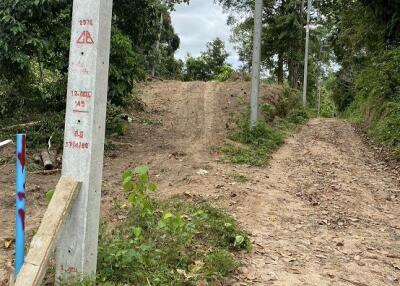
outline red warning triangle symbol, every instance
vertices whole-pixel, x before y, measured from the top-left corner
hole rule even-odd
[[[79,38],[78,37],[77,43],[80,44],[94,44],[94,42],[89,31],[83,31]]]

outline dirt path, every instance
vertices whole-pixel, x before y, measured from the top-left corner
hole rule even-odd
[[[355,133],[351,125],[344,121],[329,119],[314,119],[296,135],[288,141],[274,156],[269,168],[253,170],[252,178],[259,183],[252,186],[249,194],[238,201],[234,210],[238,217],[253,234],[256,246],[252,255],[245,259],[247,265],[241,268],[237,285],[399,285],[400,273],[400,239],[399,178],[385,169],[383,165],[375,162],[373,155],[363,144]]]
[[[125,202],[125,195],[121,189],[121,173],[126,169],[142,164],[149,165],[153,177],[158,184],[162,196],[183,195],[190,200],[207,200],[227,209],[239,219],[252,235],[255,245],[251,254],[243,254],[244,265],[224,285],[400,285],[400,267],[399,178],[374,159],[373,154],[361,141],[350,124],[344,121],[331,119],[314,119],[295,135],[287,139],[286,143],[273,157],[270,166],[261,168],[233,165],[220,162],[219,148],[223,143],[232,125],[232,116],[241,112],[247,105],[249,84],[241,82],[229,83],[178,82],[166,81],[142,85],[145,112],[133,113],[134,121],[126,136],[112,139],[116,144],[114,149],[107,151],[104,167],[102,210],[102,220],[115,224],[124,217],[120,205]],[[13,164],[0,165],[0,183],[3,194],[0,198],[0,281],[4,279],[7,264],[11,264],[13,247],[3,248],[4,239],[13,237],[14,197]],[[46,176],[31,173],[28,177],[27,211],[27,226],[30,237],[39,224],[46,206],[45,192],[57,182],[58,175]],[[266,91],[270,96],[277,93],[276,88],[267,87]]]

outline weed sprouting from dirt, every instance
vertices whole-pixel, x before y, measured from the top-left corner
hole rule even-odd
[[[130,206],[129,214],[125,222],[109,231],[107,225],[102,225],[99,243],[97,285],[198,285],[199,281],[219,281],[228,275],[240,265],[234,255],[235,252],[250,250],[250,241],[247,234],[229,214],[222,210],[205,203],[189,203],[176,198],[162,201],[154,199],[150,194],[157,191],[157,186],[150,180],[149,169],[143,165],[133,170],[124,172],[123,177],[123,186],[128,195]],[[77,285],[85,286],[94,285],[94,283],[86,280]]]
[[[236,182],[241,183],[245,183],[250,181],[250,177],[249,179],[247,176],[240,174],[236,173],[232,173],[230,177]]]

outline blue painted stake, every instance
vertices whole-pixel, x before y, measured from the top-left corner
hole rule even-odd
[[[26,142],[26,134],[17,134],[16,149],[16,203],[16,248],[15,271],[17,276],[24,262],[25,250],[25,193],[26,171],[25,165]]]

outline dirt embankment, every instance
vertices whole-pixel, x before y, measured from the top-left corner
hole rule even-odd
[[[105,161],[102,208],[102,220],[118,223],[120,209],[115,207],[116,202],[125,200],[120,187],[122,170],[141,164],[149,164],[153,178],[160,186],[160,195],[182,194],[189,199],[205,199],[227,208],[242,222],[252,235],[255,245],[251,254],[243,254],[244,264],[225,285],[399,285],[400,269],[399,177],[373,158],[373,154],[362,142],[351,125],[344,121],[332,119],[315,119],[301,129],[298,134],[286,140],[286,144],[275,154],[269,166],[260,168],[227,164],[220,162],[219,146],[224,142],[227,133],[232,126],[232,116],[243,111],[247,105],[249,84],[240,82],[233,83],[174,82],[174,81],[151,83],[143,86],[143,100],[146,104],[146,112],[133,115],[135,119],[126,136],[114,139],[116,148],[108,152]],[[37,226],[46,207],[45,192],[56,183],[58,176],[29,175],[28,184],[27,227],[30,235]],[[14,213],[13,164],[0,165],[0,183],[3,194],[0,198],[0,242],[13,235],[13,221]],[[13,246],[7,249],[0,246],[0,277],[4,274],[5,266],[12,258]],[[277,88],[266,88],[269,94],[277,94]]]
[[[142,164],[149,165],[153,178],[159,184],[162,196],[191,188],[186,186],[198,169],[205,168],[206,163],[218,157],[218,147],[224,140],[226,133],[230,127],[230,122],[233,115],[238,114],[247,106],[242,103],[246,100],[250,84],[245,82],[227,83],[214,83],[165,81],[145,84],[141,86],[145,108],[144,112],[132,111],[131,116],[134,120],[124,137],[113,137],[114,147],[106,152],[104,167],[103,196],[102,203],[102,220],[110,222],[117,222],[116,215],[115,201],[124,200],[124,195],[121,189],[121,175],[124,170]],[[14,248],[13,244],[8,245],[8,241],[12,240],[14,236],[15,173],[13,159],[14,147],[10,146],[0,150],[0,188],[1,192],[0,201],[0,282],[5,280],[7,270],[12,263]],[[59,178],[59,174],[47,175],[28,173],[27,188],[27,219],[26,223],[28,238],[32,237],[39,224],[47,205],[45,194],[49,189],[54,188]],[[34,154],[28,150],[28,167],[32,161]],[[279,89],[264,87],[276,94]],[[8,247],[3,247],[6,240]]]

